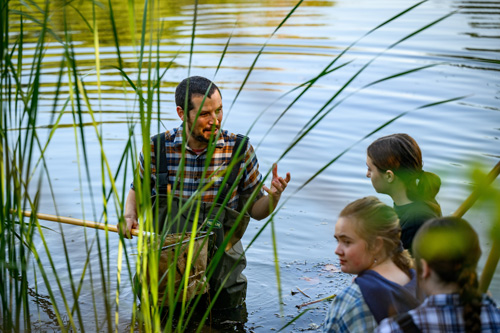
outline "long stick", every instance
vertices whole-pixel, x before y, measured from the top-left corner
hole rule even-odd
[[[309,302],[298,305],[295,306],[300,310],[302,307],[310,305],[327,300],[336,297],[336,294],[334,294],[329,296],[328,296],[324,298]]]
[[[69,224],[87,227],[115,232],[119,233],[119,231],[116,225],[112,225],[100,223],[96,222],[73,218],[65,217],[41,213],[37,213],[36,216],[38,219],[51,221]],[[31,217],[32,212],[28,211],[21,211],[21,214],[27,217]],[[131,235],[138,236],[140,232],[138,229],[131,229]]]
[[[497,237],[494,237],[492,246],[487,260],[479,280],[479,288],[480,292],[485,293],[487,290],[490,284],[497,266],[500,259],[500,244]],[[490,185],[497,177],[500,173],[500,163],[499,161],[490,172],[482,183],[480,183],[464,202],[453,214],[453,216],[462,217],[467,211],[477,200],[486,187]]]

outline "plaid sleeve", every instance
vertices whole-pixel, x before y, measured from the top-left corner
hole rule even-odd
[[[262,176],[259,171],[259,166],[257,158],[254,150],[251,144],[248,144],[247,150],[245,154],[245,158],[246,168],[244,176],[243,191],[249,193],[253,192],[262,182]],[[264,195],[264,190],[261,188],[258,195],[257,195],[256,199],[258,199]]]
[[[323,332],[373,332],[377,324],[362,295],[358,285],[354,283],[338,294],[332,303],[324,323]]]
[[[154,150],[154,143],[152,139],[151,138],[150,145],[150,156],[151,162],[150,166],[151,174],[151,187],[154,192],[154,186],[156,178],[156,158]],[[143,151],[141,151],[139,155],[139,159],[136,172],[138,173],[140,181],[143,182],[145,164]],[[131,189],[135,190],[135,185],[133,181],[130,186]]]
[[[385,333],[391,332],[392,333],[404,333],[404,332],[400,327],[398,323],[392,318],[385,318],[376,329],[375,332],[380,333],[384,332]]]

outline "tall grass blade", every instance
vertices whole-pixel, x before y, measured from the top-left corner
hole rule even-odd
[[[198,12],[198,0],[195,0],[194,6],[193,19],[190,47],[189,54],[188,71],[188,75],[186,76],[190,77],[191,75],[192,61],[194,49],[194,42],[196,35],[197,16]]]
[[[278,330],[279,333],[291,325],[297,320],[301,317],[308,312],[312,310],[311,308],[310,308],[303,311],[298,315],[296,316],[289,322]]]
[[[64,268],[68,270],[67,281],[63,279],[46,233],[55,231],[44,227],[35,219],[25,222],[20,215],[9,214],[11,208],[18,210],[25,207],[38,210],[43,177],[57,212],[56,197],[47,160],[47,154],[57,131],[62,128],[67,110],[71,111],[80,188],[89,187],[91,208],[82,206],[82,215],[99,215],[107,226],[113,208],[118,212],[120,225],[124,224],[123,207],[129,182],[122,176],[135,167],[137,152],[144,152],[145,178],[151,177],[151,162],[150,130],[155,112],[158,118],[157,128],[160,133],[162,84],[180,52],[174,55],[164,70],[160,70],[163,24],[160,20],[161,2],[145,0],[143,8],[136,8],[136,1],[128,0],[128,25],[135,63],[127,62],[121,53],[127,46],[122,38],[111,0],[104,6],[98,2],[91,1],[92,16],[91,20],[75,1],[56,5],[48,0],[42,4],[30,0],[18,3],[1,1],[0,46],[0,155],[5,158],[0,159],[0,198],[2,205],[0,212],[0,247],[6,249],[0,256],[0,301],[3,329],[32,331],[35,325],[31,323],[33,301],[27,291],[33,275],[41,290],[47,289],[54,313],[55,323],[62,331],[84,331],[89,329],[85,311],[81,305],[82,289],[90,282],[94,331],[120,331],[120,297],[127,279],[134,285],[130,328],[148,331],[186,331],[194,319],[194,312],[189,310],[201,302],[201,296],[188,300],[187,288],[190,265],[199,255],[194,247],[194,239],[199,232],[202,195],[210,184],[201,184],[193,196],[184,202],[177,215],[169,217],[176,222],[183,213],[195,221],[191,230],[182,230],[181,233],[191,232],[188,248],[188,269],[179,288],[175,288],[173,269],[159,277],[158,268],[160,253],[151,244],[162,243],[166,237],[153,222],[153,216],[158,207],[151,204],[151,184],[139,180],[138,174],[134,172],[140,230],[158,235],[154,240],[140,235],[134,244],[121,237],[118,244],[116,291],[111,276],[113,269],[113,242],[106,229],[103,237],[90,238],[85,230],[85,252],[80,263],[81,273],[74,274],[75,265],[70,256],[72,250],[61,226],[59,230]],[[127,119],[128,135],[116,169],[104,148],[104,128],[98,121],[103,102],[101,82],[104,68],[114,68],[119,75],[125,96],[132,87],[136,112]],[[370,60],[341,86],[324,106],[310,118],[278,159],[282,159],[329,113],[354,94],[376,84],[408,75],[438,65],[433,64],[400,72],[371,82],[345,96],[340,96],[372,62],[385,52],[448,17],[450,13],[404,37]],[[49,40],[56,42],[64,52],[55,84],[55,94],[48,126],[39,126],[37,121],[43,107],[41,103],[42,71],[46,52],[51,51]],[[316,75],[282,95],[278,100],[301,89],[299,93],[271,125],[272,130],[289,110],[321,79],[352,63],[336,64],[360,40],[421,5],[422,0],[375,27],[347,47]],[[94,82],[86,83],[80,69],[80,48],[72,39],[74,21],[92,34],[89,44],[94,46],[97,98],[93,101],[90,87]],[[271,215],[248,244],[247,251],[270,223],[278,297],[281,312],[283,301],[277,239],[274,218],[288,198]],[[245,87],[258,61],[270,41],[302,4],[300,0],[285,16],[257,52],[231,104],[230,110]],[[103,27],[98,25],[102,14],[106,15],[111,27],[110,37],[117,60],[112,66],[106,65],[100,49]],[[405,115],[407,111],[381,125],[332,159],[298,187],[291,197],[357,144]],[[39,29],[31,63],[24,63],[24,21]],[[200,10],[195,0],[189,50],[188,77],[192,71]],[[232,235],[243,218],[241,213],[208,266],[206,276],[210,279]],[[93,153],[90,149],[95,134],[100,161],[100,179],[90,167]],[[185,158],[182,158],[173,189],[184,191]],[[213,76],[218,76],[234,35],[234,27],[226,42]],[[9,20],[12,16],[20,20],[20,34],[11,40],[9,36]],[[207,163],[201,177],[222,177],[225,185],[229,173],[210,173]],[[166,296],[161,299],[158,292],[159,281],[166,278],[168,282]],[[94,197],[95,187],[91,185],[91,178],[101,180],[101,198]],[[197,330],[201,332],[214,304],[210,303]],[[455,101],[462,97],[422,105],[417,110]],[[208,162],[215,152],[213,143],[218,137],[212,138],[206,153]],[[256,190],[242,210],[248,210],[258,194]],[[306,313],[308,308],[279,330],[284,330]],[[137,144],[133,134],[141,130],[141,144]],[[168,316],[161,322],[163,307],[169,307]],[[175,250],[175,260],[181,255],[180,246]],[[141,290],[136,289],[134,276],[140,282]],[[80,202],[85,203],[84,193],[80,190]],[[40,129],[47,128],[47,132],[40,136]],[[187,139],[183,136],[183,155]],[[264,176],[265,181],[270,175],[270,169]],[[35,193],[32,198],[29,194],[32,187]],[[227,205],[230,198],[225,198],[223,205]],[[265,110],[250,127],[250,131]],[[220,293],[220,289],[215,292],[215,300]],[[9,276],[20,276],[17,281]],[[228,170],[240,165],[235,163]]]
[[[230,112],[232,108],[244,87],[260,56],[270,40],[276,33],[285,23],[292,15],[295,11],[302,3],[305,0],[299,0],[295,6],[292,9],[285,17],[275,29],[272,33],[264,43],[261,48],[258,52],[253,62],[249,68],[245,77],[232,102],[229,109]]]
[[[234,27],[226,43],[220,58],[219,62],[217,66],[213,77],[215,78],[221,66],[223,60],[225,56],[231,40],[232,36],[233,36],[235,27]],[[235,25],[236,27],[236,22]]]
[[[265,138],[269,133],[272,129],[279,121],[298,100],[322,77],[336,70],[341,68],[350,63],[350,61],[333,69],[330,68],[345,54],[363,39],[370,35],[384,26],[394,21],[405,14],[413,10],[417,7],[428,1],[424,0],[413,5],[385,21],[369,31],[353,42],[339,53],[319,74],[312,79],[292,89],[278,98],[278,100],[295,91],[306,85],[306,86],[300,93],[284,110],[266,133]],[[266,111],[264,110],[262,111],[258,118]],[[272,103],[273,105],[276,101]]]
[[[315,125],[333,110],[338,104],[335,105],[329,109],[327,111],[323,112],[329,104],[333,102],[357,77],[377,59],[382,55],[399,44],[413,36],[414,36],[440,22],[446,18],[454,14],[456,12],[452,12],[443,16],[438,19],[411,33],[394,43],[378,54],[371,59],[364,65],[351,77],[342,86],[323,106],[303,127],[298,133],[294,142],[298,142],[301,138],[315,127]],[[319,119],[315,121],[316,117]],[[293,146],[294,144],[290,145]]]
[[[298,187],[294,193],[296,193],[306,186],[309,183],[326,169],[349,151],[358,144],[368,138],[407,114],[412,110],[401,113],[397,116],[392,118],[376,128],[372,131],[361,138],[352,144],[339,154],[337,155],[320,169],[304,183]],[[418,110],[452,102],[460,100],[465,98],[468,96],[462,96],[444,100],[443,100],[423,105],[413,110]]]

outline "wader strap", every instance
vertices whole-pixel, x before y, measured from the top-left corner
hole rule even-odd
[[[398,323],[403,332],[408,333],[420,333],[421,331],[416,325],[413,320],[412,316],[408,313],[407,312],[397,316],[395,319]]]
[[[168,174],[167,162],[165,148],[165,133],[160,133],[152,137],[154,144],[154,151],[156,158],[156,177],[157,193],[161,193],[166,194],[167,192],[167,187],[169,183]],[[158,142],[160,145],[160,150],[158,153]]]
[[[154,144],[154,151],[156,158],[157,165],[156,166],[156,177],[157,193],[167,194],[167,187],[169,183],[168,174],[167,162],[165,148],[165,133],[160,133],[152,137]],[[247,149],[248,137],[237,133],[237,136],[230,161],[232,162],[234,159],[239,158],[244,155]],[[240,169],[241,163],[245,163],[243,158],[237,168],[236,164],[232,170],[219,198],[217,203],[222,204],[228,193],[228,192],[236,180]],[[160,150],[158,153],[158,142],[160,145]]]
[[[222,204],[228,194],[229,191],[233,185],[237,178],[241,164],[244,163],[244,158],[242,158],[239,164],[235,164],[231,171],[226,183],[222,190],[222,191],[218,199],[217,203]],[[239,158],[244,155],[247,149],[248,137],[237,133],[237,136],[234,147],[232,153],[230,161],[231,162]]]

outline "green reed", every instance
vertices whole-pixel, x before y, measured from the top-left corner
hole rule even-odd
[[[469,209],[485,212],[489,212],[487,218],[493,221],[487,231],[490,236],[492,244],[489,253],[482,253],[486,259],[484,267],[479,279],[479,289],[482,293],[486,293],[492,280],[500,259],[500,207],[498,203],[500,199],[500,190],[493,185],[500,173],[500,161],[489,173],[485,173],[486,168],[482,165],[474,165],[471,169],[472,171],[469,177],[474,185],[474,190],[463,204],[452,214],[461,218]],[[477,200],[479,203],[475,204]]]
[[[160,253],[157,248],[167,238],[152,221],[157,208],[151,202],[151,183],[140,181],[136,169],[138,152],[143,150],[145,159],[145,180],[150,177],[150,128],[157,123],[157,132],[161,132],[160,107],[162,82],[175,62],[175,55],[163,69],[159,42],[166,29],[159,16],[160,1],[146,1],[141,9],[134,0],[127,2],[129,36],[123,36],[116,21],[116,7],[110,2],[90,2],[92,16],[87,18],[74,2],[31,1],[17,2],[2,0],[0,33],[2,37],[0,57],[0,136],[0,167],[1,177],[0,244],[5,250],[0,253],[0,292],[2,331],[32,330],[34,325],[63,330],[119,331],[120,317],[120,296],[131,284],[134,292],[134,302],[130,319],[130,330],[159,331],[184,331],[193,321],[192,306],[200,302],[200,296],[188,301],[184,289],[188,273],[179,289],[173,284],[175,269],[170,269],[165,276],[158,276]],[[85,248],[82,252],[83,266],[76,269],[70,258],[71,243],[67,242],[62,225],[53,227],[60,233],[68,277],[63,280],[61,272],[57,271],[46,236],[57,231],[43,227],[35,217],[24,219],[19,210],[44,211],[39,207],[42,178],[46,179],[49,192],[57,209],[51,173],[46,164],[47,150],[64,114],[72,116],[80,188],[87,186],[91,197],[91,207],[82,207],[82,219],[91,219],[111,225],[124,223],[123,211],[130,179],[134,175],[138,207],[140,235],[134,243],[122,237],[116,245],[117,236],[106,231],[103,236],[84,230]],[[114,170],[103,143],[103,126],[98,120],[102,103],[101,78],[105,69],[121,75],[123,96],[134,96],[135,115],[128,118],[128,138]],[[407,35],[367,62],[333,94],[329,100],[307,121],[291,143],[280,155],[278,161],[285,157],[302,139],[345,100],[361,90],[378,83],[401,77],[437,64],[411,69],[374,81],[341,98],[340,94],[353,85],[354,80],[382,54],[445,19],[450,13]],[[37,121],[42,83],[42,64],[51,43],[57,43],[63,51],[59,65],[50,128],[47,135],[41,135],[44,130]],[[90,33],[95,54],[92,66],[97,79],[98,105],[93,104],[71,33],[75,20]],[[343,57],[350,49],[368,35],[403,16],[423,3],[419,2],[379,25],[342,51],[320,72],[281,97],[300,89],[300,93],[284,110],[272,126],[278,126],[281,118],[319,79],[349,64]],[[281,203],[249,243],[250,248],[267,227],[271,227],[278,295],[277,304],[282,305],[279,259],[274,218],[286,201]],[[102,29],[97,18],[104,14],[108,19],[117,62],[103,61],[100,52]],[[299,0],[292,7],[257,53],[231,105],[235,102],[269,41],[301,5],[303,0]],[[316,171],[310,179],[298,186],[296,191],[300,190],[354,146],[412,110],[407,110],[384,124],[377,125],[373,130]],[[91,174],[88,144],[89,139],[97,139],[100,149],[100,175]],[[195,195],[181,208],[181,212],[194,217],[195,229],[181,231],[197,233],[200,195]],[[80,297],[86,281],[91,285],[92,313],[84,309]],[[196,34],[198,5],[195,1],[189,53],[189,73]],[[226,239],[207,266],[207,276],[211,277],[229,239]],[[49,306],[40,309],[40,302],[34,302],[39,292],[48,294]],[[162,300],[158,294],[158,284],[166,277],[168,282],[166,295]],[[122,50],[127,47],[133,47],[133,60],[125,64]],[[27,40],[25,26],[39,29],[38,37]],[[188,258],[195,261],[199,254],[193,247],[193,236],[189,243]],[[36,43],[35,53],[29,57],[24,54],[24,44]],[[254,193],[243,209],[229,236],[236,230],[245,210],[249,209]],[[454,101],[463,97],[456,97],[421,106],[420,109]],[[100,193],[95,193],[89,179],[100,179]],[[43,312],[50,313],[51,322],[36,322]],[[231,40],[229,36],[216,70],[220,68]],[[194,323],[200,332],[209,315],[209,306],[201,323]],[[118,246],[118,258],[109,256],[113,246]],[[118,220],[111,218],[108,212],[114,210],[119,212]],[[174,263],[182,251],[179,244],[175,249]],[[19,22],[17,31],[10,31],[12,21]],[[141,131],[140,142],[136,142],[134,132]],[[176,181],[174,189],[183,187],[183,181]],[[88,127],[93,129],[95,137],[89,137]],[[209,145],[208,157],[213,154],[213,146]],[[180,218],[180,214],[169,218],[174,222]],[[67,97],[62,97],[64,88],[68,89]],[[176,179],[183,179],[182,168]],[[249,133],[260,116],[249,127]],[[269,179],[271,169],[263,177]],[[165,317],[165,307],[171,309]],[[201,184],[197,194],[204,190]],[[303,312],[284,327],[304,314]],[[144,233],[157,235],[151,238]],[[35,296],[31,293],[36,284]]]

